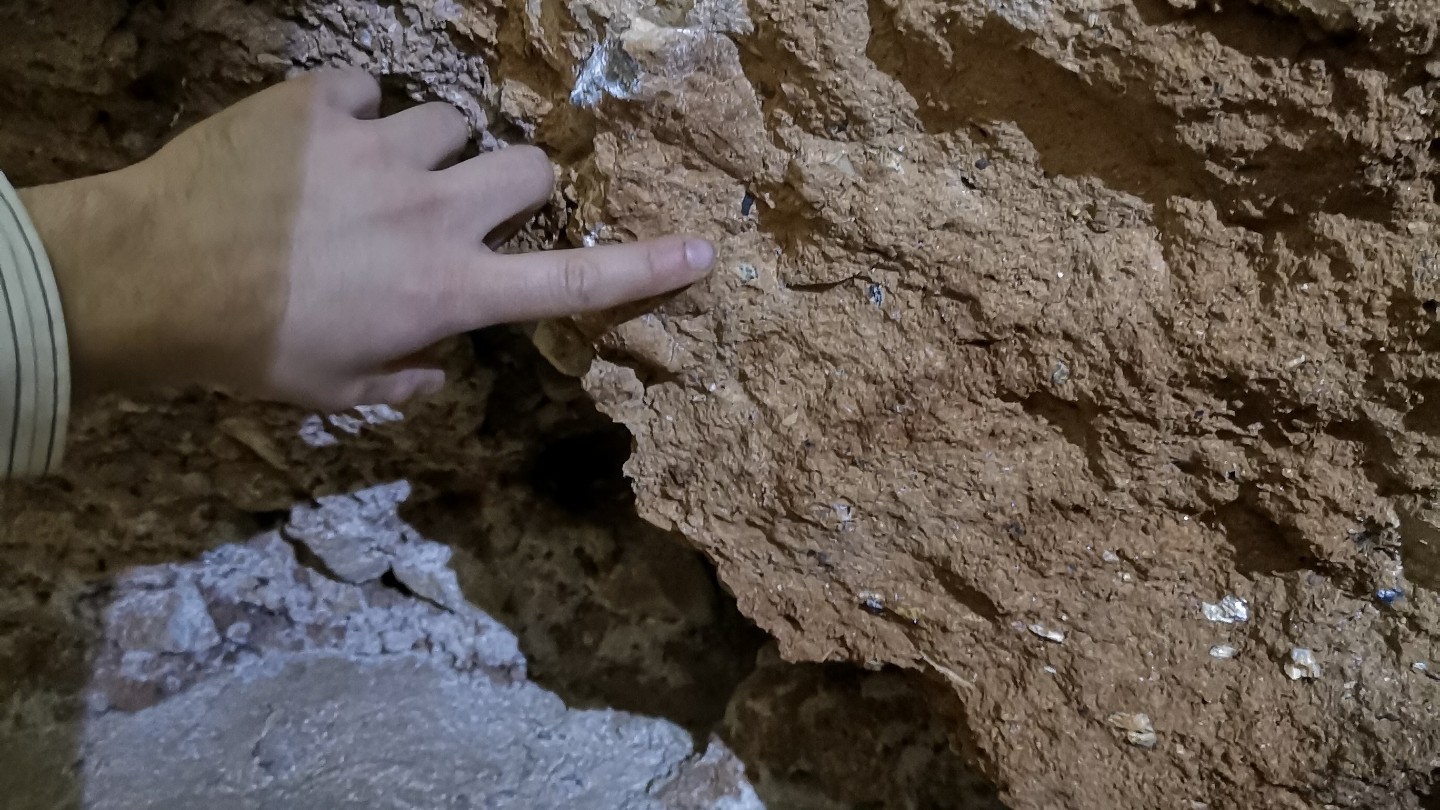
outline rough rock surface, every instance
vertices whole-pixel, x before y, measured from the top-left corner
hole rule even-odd
[[[348,60],[389,74],[401,94],[453,99],[503,140],[531,139],[549,147],[566,174],[555,208],[531,240],[594,243],[685,228],[719,239],[723,265],[711,280],[647,313],[541,326],[536,342],[636,436],[630,471],[642,515],[703,547],[745,613],[777,638],[785,659],[890,663],[928,673],[955,737],[1017,807],[1422,806],[1440,765],[1437,491],[1440,379],[1434,356],[1440,283],[1437,8],[1435,0],[1270,0],[1203,5],[1183,0],[840,0],[305,3],[32,2],[0,11],[13,46],[0,51],[0,165],[24,179],[52,178],[140,157],[172,127],[296,66]],[[300,485],[267,478],[249,506],[283,510]],[[267,444],[239,424],[231,434],[263,460]],[[190,644],[205,628],[184,628],[167,643]]]
[[[684,26],[645,16],[612,36],[612,57],[634,78],[597,105],[593,153],[578,173],[580,230],[643,235],[679,227],[720,239],[725,265],[713,279],[645,316],[577,325],[598,346],[585,383],[602,408],[634,431],[638,449],[628,465],[645,517],[682,532],[711,555],[743,611],[776,637],[789,660],[888,662],[931,672],[952,691],[956,732],[1015,807],[1419,806],[1434,786],[1440,750],[1434,495],[1440,484],[1436,300],[1440,298],[1440,141],[1436,141],[1440,7],[1433,3],[1219,5],[1180,9],[1151,1],[1023,3],[755,0],[742,15],[691,13]],[[1205,606],[1231,594],[1246,604],[1246,620],[1209,621]]]
[[[465,601],[443,608],[381,585],[340,583],[298,563],[294,547],[273,530],[242,545],[224,545],[193,563],[142,568],[120,577],[94,667],[81,746],[85,806],[92,808],[338,806],[363,796],[368,807],[560,807],[675,808],[665,797],[686,796],[696,809],[739,810],[764,806],[743,776],[707,793],[680,790],[676,780],[693,781],[690,770],[714,771],[709,761],[739,763],[717,739],[712,752],[696,752],[689,732],[675,722],[608,709],[573,709],[528,678],[516,635]],[[382,485],[328,500],[319,508],[354,530],[335,534],[362,548],[384,522],[413,533],[398,515],[401,486]],[[185,643],[151,641],[156,625],[178,628]],[[455,577],[442,561],[429,570]]]

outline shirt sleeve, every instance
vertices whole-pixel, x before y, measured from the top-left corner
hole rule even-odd
[[[59,296],[49,260],[38,235],[10,182],[0,173],[0,479],[42,476],[57,471],[63,454],[70,404],[70,382],[68,345]]]

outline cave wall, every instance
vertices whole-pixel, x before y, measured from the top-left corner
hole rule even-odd
[[[1435,778],[1440,515],[1435,514],[1440,377],[1434,354],[1440,281],[1437,6],[1434,2],[969,1],[515,2],[63,4],[34,0],[0,12],[20,44],[0,52],[0,166],[25,181],[67,176],[138,159],[182,124],[295,69],[343,61],[384,73],[394,98],[446,98],[466,110],[487,149],[523,139],[544,145],[563,169],[554,204],[524,243],[599,243],[686,229],[718,240],[721,264],[706,283],[647,308],[539,326],[536,344],[636,439],[628,466],[641,516],[702,548],[745,614],[776,639],[786,660],[899,666],[929,679],[933,710],[1014,807],[1290,806],[1423,807]]]

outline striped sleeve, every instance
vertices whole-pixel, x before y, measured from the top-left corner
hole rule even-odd
[[[64,449],[70,402],[69,354],[59,297],[50,263],[36,231],[10,182],[0,173],[0,479],[47,475],[58,469]]]

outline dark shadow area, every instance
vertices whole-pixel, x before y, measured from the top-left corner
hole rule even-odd
[[[1299,18],[1281,16],[1258,4],[1246,2],[1225,3],[1223,7],[1200,5],[1188,10],[1182,10],[1161,0],[1134,0],[1134,7],[1141,20],[1151,26],[1188,26],[1196,32],[1213,36],[1220,44],[1253,58],[1294,61],[1301,58],[1302,53],[1325,42],[1325,33],[1319,29],[1307,27]]]
[[[1037,149],[1042,166],[1052,174],[1095,177],[1111,187],[1129,192],[1159,207],[1168,196],[1213,197],[1219,190],[1219,182],[1205,170],[1202,158],[1177,140],[1175,129],[1178,121],[1169,110],[1144,97],[1122,94],[1088,82],[1028,48],[1029,35],[994,17],[973,30],[957,23],[946,37],[955,57],[949,60],[901,28],[893,10],[878,0],[870,2],[872,35],[867,53],[878,67],[897,78],[919,102],[921,119],[927,131],[937,133],[971,128],[989,122],[1013,121]]]
[[[639,519],[622,467],[631,450],[630,433],[594,410],[575,381],[552,372],[529,342],[511,330],[499,329],[471,336],[480,361],[498,360],[498,375],[485,407],[487,417],[476,440],[497,446],[524,443],[476,475],[453,481],[432,497],[410,500],[401,515],[425,536],[451,546],[474,563],[456,562],[467,599],[515,631],[529,660],[530,678],[578,707],[607,707],[674,720],[701,738],[722,718],[729,695],[748,673],[764,636],[740,615],[715,578],[713,567],[683,541]],[[545,392],[562,394],[563,404]]]
[[[1242,486],[1242,496],[1238,499],[1218,507],[1202,518],[1218,527],[1232,548],[1236,570],[1246,575],[1257,576],[1282,574],[1314,569],[1321,564],[1294,530],[1279,525],[1261,509],[1246,501],[1253,496],[1253,486]]]
[[[596,411],[574,381],[552,372],[522,334],[497,328],[443,353],[452,383],[437,401],[406,409],[402,419],[323,420],[300,439],[305,414],[194,393],[147,401],[111,402],[82,413],[65,477],[6,486],[0,525],[0,690],[8,701],[0,730],[0,788],[17,810],[78,806],[85,764],[79,757],[83,731],[98,717],[87,705],[87,685],[101,678],[114,712],[161,710],[174,701],[193,701],[212,675],[184,675],[174,688],[134,690],[123,683],[113,642],[102,642],[113,577],[147,566],[189,565],[218,549],[246,544],[284,524],[291,505],[405,479],[413,488],[399,515],[426,538],[450,546],[465,597],[518,636],[530,680],[575,708],[615,709],[670,721],[688,730],[700,751],[716,736],[740,756],[747,777],[771,807],[998,807],[992,791],[948,745],[947,727],[910,674],[785,664],[761,652],[767,638],[740,614],[709,563],[683,540],[638,519],[622,467],[630,451],[629,434]],[[243,618],[253,634],[283,632],[278,619],[211,605],[214,622],[225,632]],[[366,587],[376,604],[402,604],[418,596],[391,572]],[[302,570],[320,583],[340,577],[295,543]],[[316,440],[318,428],[336,441]]]
[[[1103,445],[1099,433],[1102,428],[1099,411],[1093,404],[1085,400],[1074,402],[1064,400],[1044,390],[1040,390],[1032,393],[1020,403],[1027,414],[1042,420],[1054,428],[1084,456],[1088,468],[1098,481],[1109,481],[1110,477],[1104,466]]]
[[[736,692],[725,725],[726,739],[751,768],[762,799],[771,808],[814,807],[813,797],[820,794],[851,808],[906,808],[910,810],[1000,810],[1004,807],[993,787],[977,772],[961,764],[960,755],[952,747],[950,719],[936,708],[915,676],[890,668],[875,672],[839,665],[785,664],[767,652],[759,668]]]
[[[1416,794],[1416,797],[1422,810],[1440,810],[1440,768],[1436,768],[1431,775],[1431,784],[1428,791]]]
[[[1423,380],[1411,386],[1416,398],[1416,404],[1403,416],[1403,424],[1407,429],[1433,436],[1440,436],[1440,380]]]
[[[1400,520],[1401,552],[1404,560],[1407,577],[1417,585],[1440,593],[1440,526],[1429,504],[1415,498],[1409,498],[1404,506],[1397,510]]]
[[[1208,161],[1227,161],[1224,156],[1202,154],[1179,138],[1180,117],[1157,101],[1148,87],[1131,84],[1113,86],[1070,71],[1030,49],[1031,35],[993,17],[977,28],[956,23],[945,36],[953,56],[941,54],[923,38],[904,31],[892,8],[879,0],[871,0],[872,37],[867,52],[876,65],[899,80],[920,104],[920,116],[927,131],[936,133],[968,129],[981,131],[988,122],[1013,122],[1037,150],[1042,167],[1051,174],[1097,178],[1111,188],[1128,192],[1160,209],[1172,195],[1212,201],[1228,221],[1256,222],[1317,212],[1339,213],[1382,222],[1394,201],[1365,182],[1360,150],[1317,121],[1303,150],[1274,145],[1229,167],[1239,175],[1239,182],[1227,182],[1209,169]]]

